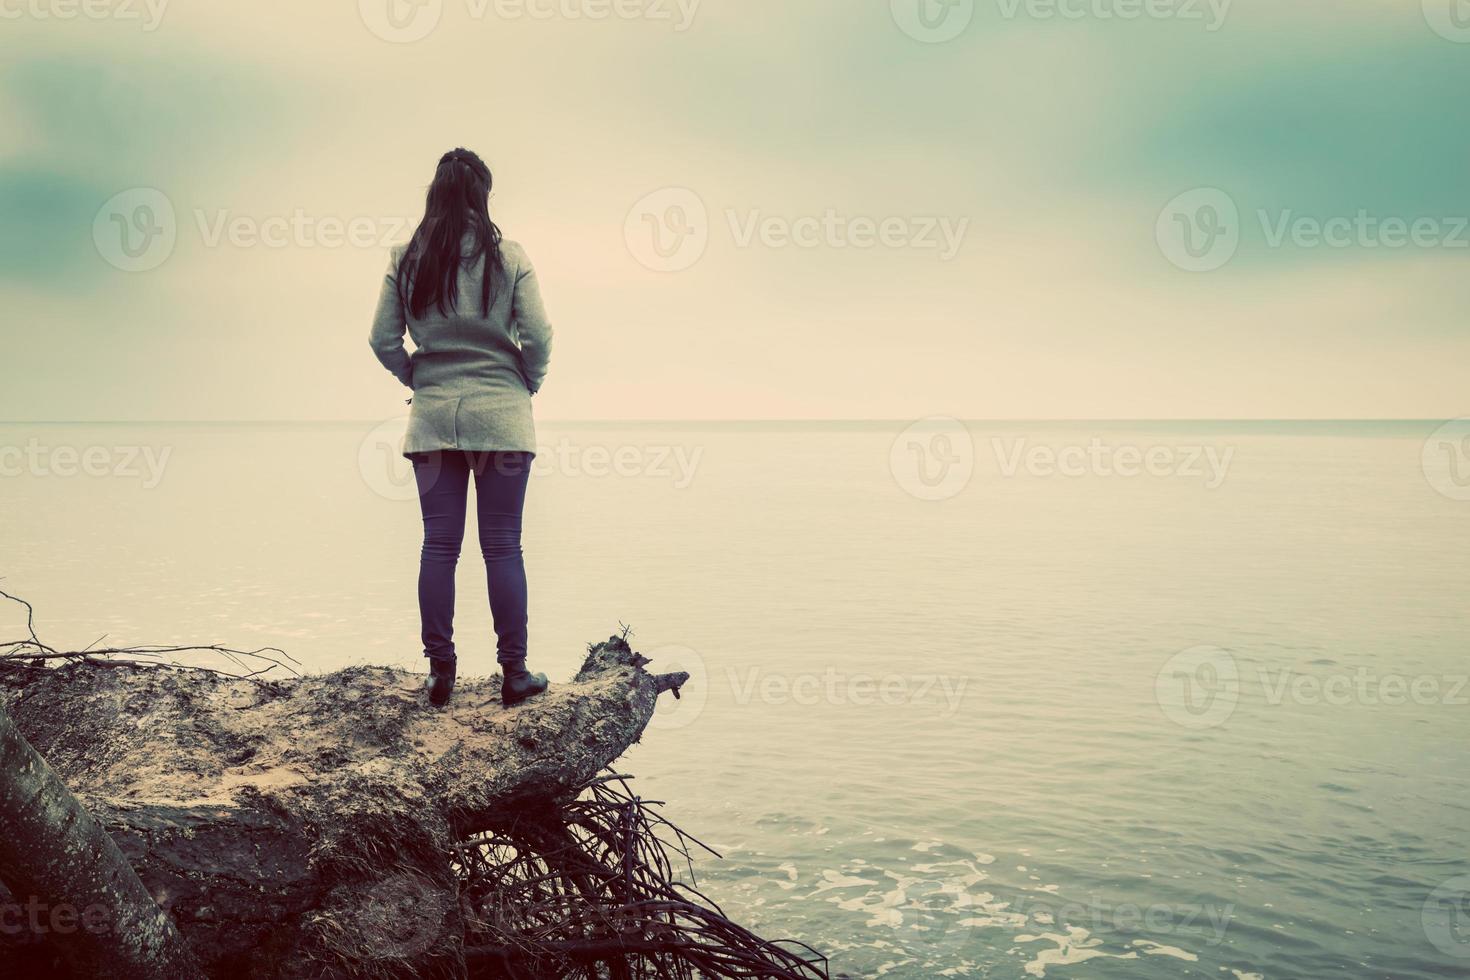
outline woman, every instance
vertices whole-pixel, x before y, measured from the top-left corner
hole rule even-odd
[[[469,480],[474,476],[479,530],[503,680],[502,702],[510,706],[547,689],[546,677],[527,671],[527,585],[520,543],[523,504],[535,445],[531,400],[547,374],[552,334],[533,269],[520,246],[504,239],[487,212],[492,173],[477,155],[461,147],[442,156],[428,191],[425,214],[408,245],[394,248],[371,332],[371,345],[382,364],[414,392],[404,454],[412,461],[423,515],[424,535],[418,589],[424,651],[430,665],[429,700],[438,707],[448,702],[455,683],[457,659],[453,635],[456,566],[464,534]],[[403,348],[405,330],[417,346],[411,358]]]

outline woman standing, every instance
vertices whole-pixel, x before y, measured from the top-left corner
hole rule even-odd
[[[547,689],[546,677],[527,671],[527,584],[520,542],[523,507],[535,444],[531,400],[547,374],[552,334],[533,269],[520,245],[504,239],[487,212],[493,176],[479,156],[461,147],[442,156],[427,195],[425,215],[408,244],[393,249],[371,333],[371,345],[382,364],[414,392],[404,454],[412,461],[423,515],[424,535],[418,589],[424,651],[430,663],[429,699],[435,706],[447,703],[454,687],[457,659],[453,636],[455,572],[465,529],[469,480],[474,477],[480,540],[503,678],[502,703],[511,705]],[[405,331],[417,347],[412,357],[403,349]]]

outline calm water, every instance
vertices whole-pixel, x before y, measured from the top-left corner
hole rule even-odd
[[[643,652],[697,674],[685,701],[664,704],[653,732],[622,764],[673,818],[726,855],[700,866],[705,889],[741,920],[830,950],[835,971],[896,977],[1446,977],[1470,972],[1470,814],[1469,501],[1462,501],[1470,466],[1426,473],[1421,459],[1434,424],[939,425],[899,438],[903,424],[543,427],[543,469],[533,482],[526,527],[535,665],[562,679],[575,670],[585,644],[629,623]],[[220,642],[283,646],[314,670],[366,662],[416,667],[416,506],[371,425],[0,425],[6,475],[0,481],[0,587],[31,599],[50,643]],[[461,669],[494,669],[482,569],[461,564]],[[1152,474],[1118,475],[1120,446],[1152,452]],[[95,474],[70,474],[74,448]]]

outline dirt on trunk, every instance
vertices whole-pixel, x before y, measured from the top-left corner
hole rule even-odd
[[[368,666],[283,681],[239,680],[202,671],[80,663],[6,675],[0,693],[17,727],[111,836],[159,905],[169,913],[209,976],[463,976],[467,929],[461,894],[464,870],[457,857],[464,842],[570,803],[642,735],[661,692],[677,691],[687,674],[652,675],[623,638],[593,645],[577,677],[509,710],[499,702],[499,677],[461,682],[449,707],[429,707],[420,674]]]

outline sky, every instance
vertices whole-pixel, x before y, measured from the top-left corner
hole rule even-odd
[[[0,420],[376,419],[401,414],[405,392],[375,361],[365,339],[390,245],[410,236],[438,156],[458,144],[479,151],[496,173],[491,214],[536,264],[557,334],[550,377],[535,406],[541,419],[1450,418],[1470,414],[1470,275],[1470,4],[1457,0],[337,0],[327,3],[76,0],[0,0]]]

